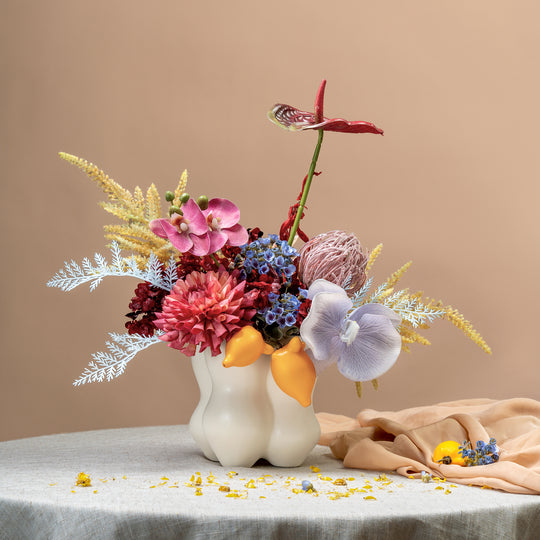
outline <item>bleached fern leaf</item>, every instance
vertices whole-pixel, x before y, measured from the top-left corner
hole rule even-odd
[[[178,272],[176,263],[172,255],[165,270],[163,278],[166,289],[170,291],[178,279]]]
[[[354,294],[352,298],[353,306],[355,308],[359,307],[363,302],[369,291],[373,282],[373,277],[370,277],[364,284],[361,289]]]
[[[90,290],[92,291],[100,284],[104,277],[111,276],[123,276],[134,277],[147,282],[156,287],[169,291],[173,287],[169,287],[170,279],[163,279],[160,260],[152,253],[144,270],[140,269],[134,256],[123,258],[118,244],[114,241],[111,246],[112,258],[112,265],[108,264],[104,256],[96,253],[94,258],[96,265],[95,267],[88,258],[83,259],[81,267],[74,261],[66,262],[64,269],[60,269],[47,283],[47,286],[60,288],[64,291],[69,291],[84,283],[90,282]]]
[[[93,360],[73,384],[76,386],[94,382],[101,382],[105,379],[109,381],[121,375],[125,370],[128,362],[132,360],[137,353],[157,343],[160,343],[159,336],[164,332],[158,331],[155,336],[147,337],[136,334],[124,334],[110,333],[111,341],[105,342],[109,352],[100,351],[92,355]]]
[[[441,309],[430,307],[420,302],[418,298],[412,297],[408,295],[406,290],[401,290],[382,300],[381,304],[389,307],[395,312],[402,317],[403,320],[409,321],[414,328],[426,323],[432,322],[434,319],[444,317],[445,311]]]

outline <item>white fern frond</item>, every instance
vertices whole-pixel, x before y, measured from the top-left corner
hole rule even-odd
[[[106,345],[109,352],[100,351],[91,355],[93,360],[73,384],[76,386],[94,382],[101,382],[105,379],[109,381],[121,375],[125,370],[128,362],[133,359],[137,353],[157,343],[160,343],[159,336],[164,333],[159,330],[154,336],[148,337],[142,336],[138,334],[123,334],[111,333],[109,334],[113,341],[107,341]]]
[[[380,303],[389,307],[415,328],[422,324],[427,323],[444,316],[445,311],[440,309],[429,307],[424,304],[417,298],[411,297],[407,295],[407,290],[401,290],[383,299]]]
[[[60,288],[64,291],[69,291],[84,283],[90,282],[90,290],[92,291],[100,284],[104,277],[111,276],[123,276],[134,277],[147,282],[156,287],[169,291],[171,290],[170,278],[163,279],[161,263],[158,258],[152,252],[144,270],[140,269],[134,256],[123,258],[117,242],[113,241],[111,245],[112,265],[108,264],[104,256],[98,253],[94,255],[95,267],[88,258],[84,258],[80,267],[74,260],[64,263],[64,269],[60,269],[47,283],[47,286]],[[176,272],[176,264],[171,270],[172,273]]]
[[[353,306],[355,308],[359,307],[363,303],[366,296],[370,289],[373,282],[373,277],[369,277],[364,284],[361,289],[354,294],[352,298]]]
[[[172,255],[168,263],[163,276],[164,283],[166,288],[170,291],[173,287],[177,280],[179,279],[177,266],[175,261]]]

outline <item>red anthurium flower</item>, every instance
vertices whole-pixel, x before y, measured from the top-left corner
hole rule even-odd
[[[316,100],[314,113],[302,111],[289,105],[281,104],[276,104],[268,114],[269,119],[281,127],[291,131],[308,130],[318,130],[351,133],[364,133],[383,134],[383,131],[370,122],[360,121],[348,121],[340,118],[328,119],[323,116],[323,105],[326,80],[323,80],[319,89]]]

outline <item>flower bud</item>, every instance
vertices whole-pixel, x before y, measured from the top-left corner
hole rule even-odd
[[[197,203],[201,210],[206,210],[208,207],[208,197],[204,195],[202,195],[197,199]]]
[[[171,205],[171,206],[169,209],[169,215],[171,215],[174,213],[178,214],[182,217],[183,213],[180,207],[175,205]]]
[[[190,198],[189,194],[185,193],[183,193],[180,198],[180,202],[183,204],[187,203],[187,202]]]
[[[174,200],[175,196],[173,192],[171,191],[166,191],[165,196],[165,198],[167,202],[171,202]]]

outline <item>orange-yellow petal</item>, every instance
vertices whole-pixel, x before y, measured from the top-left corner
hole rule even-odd
[[[296,335],[286,346],[276,351],[272,354],[271,367],[272,374],[277,385],[283,392],[297,400],[302,406],[306,407],[311,404],[311,397],[316,378],[316,373],[315,368],[311,359],[304,350],[305,344]]]
[[[274,351],[273,347],[264,342],[262,334],[252,326],[244,326],[227,342],[225,350],[225,356],[223,363],[223,367],[233,367],[231,366],[242,367],[247,366],[253,363],[263,354],[270,354]]]

